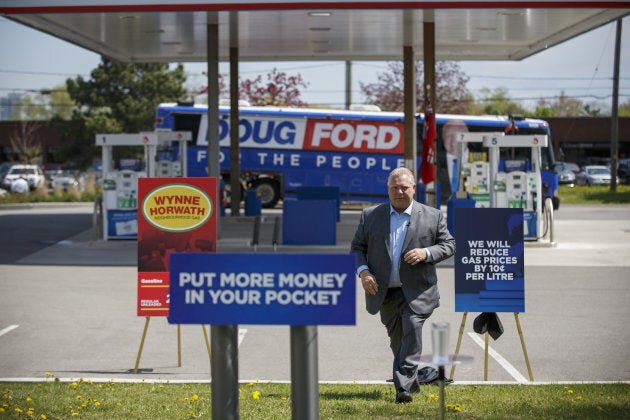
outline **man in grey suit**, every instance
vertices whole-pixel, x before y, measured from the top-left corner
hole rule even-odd
[[[455,252],[455,240],[448,231],[442,212],[434,208],[426,206],[414,200],[416,186],[413,173],[407,168],[397,168],[391,172],[388,178],[388,195],[391,202],[364,209],[351,245],[351,252],[357,255],[357,272],[366,295],[366,308],[371,315],[380,312],[381,320],[387,331],[394,356],[393,369],[393,379],[396,390],[396,401],[401,403],[412,402],[412,392],[418,392],[417,365],[407,359],[411,356],[420,356],[422,349],[422,328],[425,321],[439,305],[439,293],[437,284],[436,263],[452,256]]]

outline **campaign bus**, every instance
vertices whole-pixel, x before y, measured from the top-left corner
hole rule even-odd
[[[382,202],[388,200],[386,183],[389,172],[394,168],[404,166],[404,114],[399,112],[353,111],[327,109],[239,106],[239,124],[240,170],[244,188],[257,189],[261,197],[263,207],[273,207],[283,198],[294,198],[300,186],[330,186],[339,187],[341,201]],[[522,134],[550,135],[548,124],[542,120],[501,116],[436,115],[438,163],[437,164],[442,204],[457,187],[452,175],[452,162],[457,153],[454,148],[454,132],[501,132],[512,130]],[[187,147],[187,177],[207,176],[208,117],[206,105],[165,103],[157,107],[155,130],[192,131],[192,141]],[[221,175],[229,186],[230,150],[230,107],[219,106],[219,138]],[[542,176],[546,198],[557,196],[557,176],[553,172],[554,157],[552,147],[542,150]],[[502,158],[512,162],[529,160],[529,151],[515,149],[502,150]],[[467,144],[466,159],[487,160],[487,151],[482,150],[481,144]],[[424,116],[420,113],[416,118],[417,130],[418,174],[420,169]]]

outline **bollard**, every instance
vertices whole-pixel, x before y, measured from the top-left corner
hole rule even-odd
[[[280,232],[280,218],[281,217],[277,216],[274,221],[274,226],[272,242],[273,248],[275,253],[277,250]]]
[[[260,229],[260,224],[261,220],[260,216],[256,216],[254,219],[253,232],[252,244],[254,248],[255,252],[259,243]]]

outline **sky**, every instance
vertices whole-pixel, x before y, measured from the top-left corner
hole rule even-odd
[[[495,89],[500,87],[508,89],[508,96],[528,108],[534,109],[536,100],[540,98],[554,99],[563,91],[568,96],[577,98],[586,103],[598,102],[600,108],[609,109],[612,102],[612,82],[616,24],[611,23],[518,62],[500,61],[460,61],[459,65],[464,73],[469,76],[468,89],[478,99],[483,88]],[[64,84],[66,79],[80,76],[89,79],[91,70],[100,64],[100,55],[25,26],[0,17],[0,98],[13,92],[20,93],[34,92]],[[260,74],[265,75],[274,68],[292,75],[300,74],[309,85],[304,91],[302,99],[311,104],[325,104],[342,107],[345,100],[345,62],[292,62],[266,63],[240,63],[239,70],[242,78],[254,78]],[[379,73],[387,72],[387,62],[352,62],[353,103],[362,103],[365,99],[360,92],[359,83],[375,83]],[[619,104],[630,101],[630,16],[623,19],[621,52]],[[183,63],[188,76],[188,87],[204,86],[206,63]],[[227,63],[222,63],[219,69],[221,73],[228,74],[229,70]]]

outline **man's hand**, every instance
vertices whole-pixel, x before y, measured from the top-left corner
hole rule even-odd
[[[363,288],[367,294],[374,295],[378,292],[378,285],[375,278],[368,269],[361,271],[360,276],[361,281]]]
[[[427,258],[427,254],[426,249],[422,248],[416,248],[407,252],[403,257],[404,261],[411,265],[415,265],[426,260]]]

